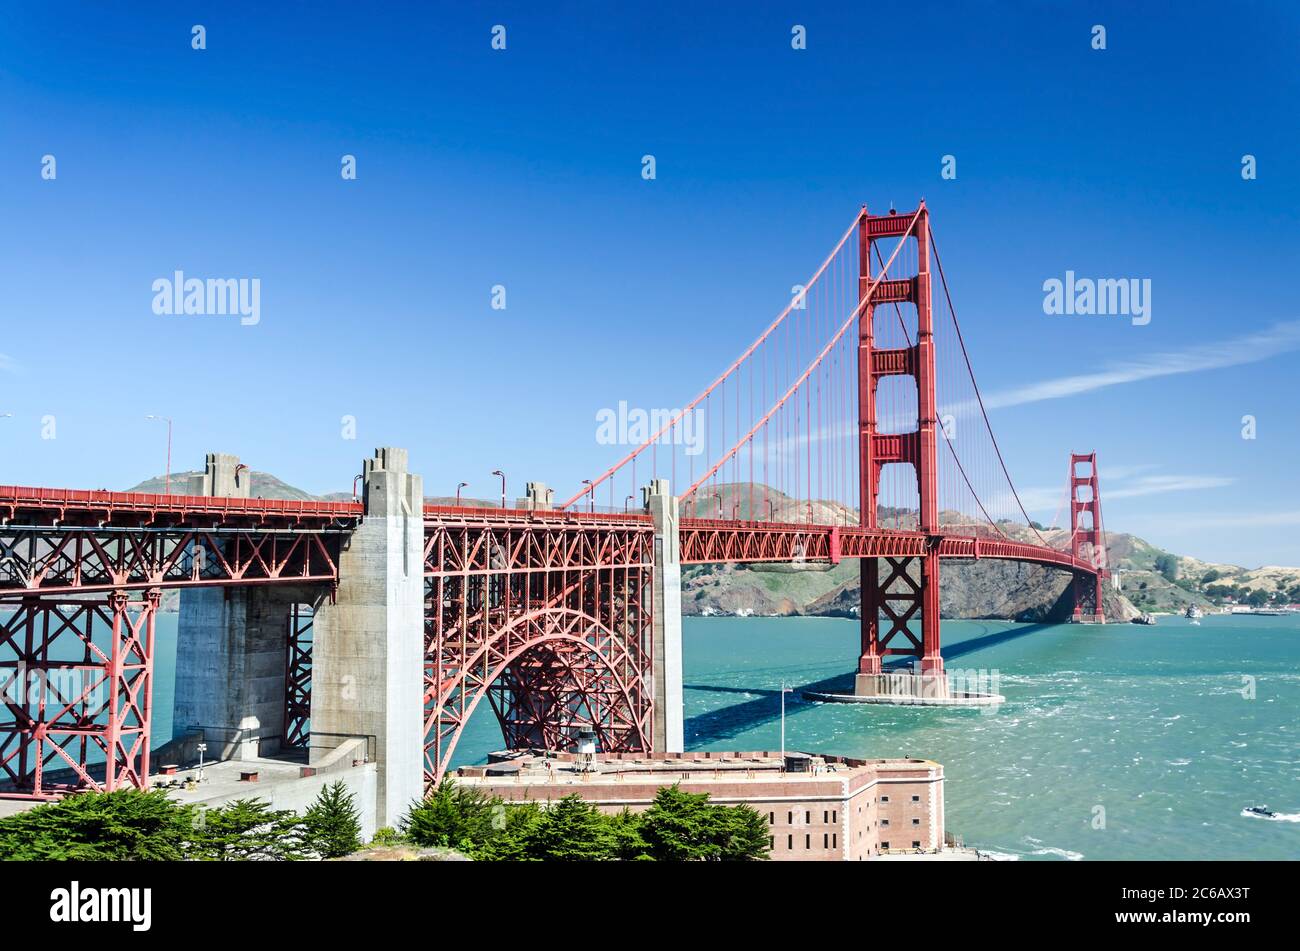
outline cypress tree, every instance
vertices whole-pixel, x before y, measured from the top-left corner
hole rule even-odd
[[[337,858],[353,853],[360,847],[360,815],[353,796],[341,780],[322,789],[304,816],[304,840],[306,847],[321,858]]]

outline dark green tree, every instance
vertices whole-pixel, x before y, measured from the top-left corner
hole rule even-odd
[[[1162,553],[1156,557],[1154,565],[1156,571],[1162,575],[1168,581],[1173,582],[1177,579],[1178,573],[1178,562],[1177,557],[1169,553]]]
[[[690,794],[675,785],[659,789],[653,804],[641,817],[640,834],[647,844],[649,855],[658,861],[733,861],[760,860],[768,857],[768,835],[760,815],[748,806],[726,807],[709,804],[709,794]]]
[[[304,816],[304,840],[307,848],[321,858],[338,858],[355,852],[361,846],[361,830],[360,815],[353,796],[341,780],[323,788]]]
[[[195,816],[191,857],[202,860],[231,861],[258,859],[293,860],[307,857],[308,851],[304,843],[304,824],[302,819],[291,810],[272,810],[266,801],[258,799],[241,799],[199,812]]]
[[[426,799],[413,805],[401,824],[401,832],[417,845],[455,848],[470,853],[488,843],[505,824],[505,807],[499,798],[489,796],[475,789],[458,785],[449,774]]]
[[[0,820],[0,860],[159,860],[172,861],[185,858],[193,826],[193,808],[173,802],[161,791],[120,790],[108,793],[89,792],[71,796]]]
[[[768,823],[759,812],[744,803],[736,806],[711,806],[717,811],[719,854],[720,861],[750,861],[767,860],[770,856],[770,832]]]
[[[575,794],[565,797],[544,810],[529,830],[524,840],[524,848],[527,858],[546,861],[592,861],[615,859],[615,841],[609,818],[602,814],[595,806],[585,802]]]
[[[613,839],[613,857],[622,860],[651,860],[648,844],[641,834],[642,816],[625,808],[619,813],[608,817],[609,826]]]
[[[491,861],[524,861],[530,859],[529,844],[531,836],[542,815],[542,810],[535,802],[508,804],[504,805],[504,822],[502,828],[494,830],[495,834],[484,843],[469,849],[468,854],[476,860]]]

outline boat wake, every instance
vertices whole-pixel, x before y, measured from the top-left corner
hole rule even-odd
[[[1258,807],[1247,807],[1242,810],[1240,814],[1243,817],[1261,819],[1273,821],[1296,822],[1300,822],[1300,813],[1280,813]]]

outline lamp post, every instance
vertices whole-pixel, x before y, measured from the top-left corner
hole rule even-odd
[[[469,483],[463,481],[458,484],[456,491],[456,506],[461,507],[461,490],[469,485]]]
[[[774,521],[774,500],[769,498],[767,501],[768,511],[769,517],[769,521]]]
[[[199,754],[199,763],[197,771],[197,781],[201,783],[204,779],[204,754],[208,748],[206,742],[199,742],[196,747]]]
[[[503,471],[498,469],[499,470],[493,470],[491,474],[500,477],[501,481],[501,507],[504,511],[506,507],[506,476]]]
[[[591,480],[584,479],[581,483],[588,487],[586,494],[589,494],[589,512],[594,514],[594,485]]]
[[[780,697],[781,703],[780,726],[781,769],[784,771],[785,767],[785,748],[786,740],[785,719],[786,715],[785,700],[785,695],[793,692],[782,679]]]
[[[633,500],[634,496],[630,494],[625,497],[625,513],[626,515],[629,511],[630,502]]]
[[[168,435],[167,440],[167,458],[165,474],[165,494],[170,496],[170,476],[171,462],[172,432],[173,422],[170,417],[150,414],[144,417],[149,420],[159,420],[167,422]]]

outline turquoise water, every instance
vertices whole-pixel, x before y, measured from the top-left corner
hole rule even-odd
[[[1162,618],[1156,627],[1047,625],[944,621],[947,666],[998,671],[998,689],[1008,700],[996,712],[819,704],[802,700],[798,691],[786,698],[788,747],[856,756],[923,756],[945,764],[948,828],[983,850],[1026,859],[1296,859],[1300,848],[1300,617],[1208,617],[1197,627],[1182,619]],[[849,690],[856,656],[857,622],[833,619],[687,618],[684,627],[686,743],[689,749],[777,749],[779,742],[779,684]],[[175,650],[175,615],[165,615],[158,622],[155,743],[169,736]],[[457,764],[479,762],[502,741],[486,700],[475,713],[456,752]],[[1241,815],[1243,807],[1264,804],[1289,818],[1270,821]],[[1242,697],[1246,677],[1254,678],[1255,699]],[[1097,807],[1104,808],[1104,827],[1097,829]]]

